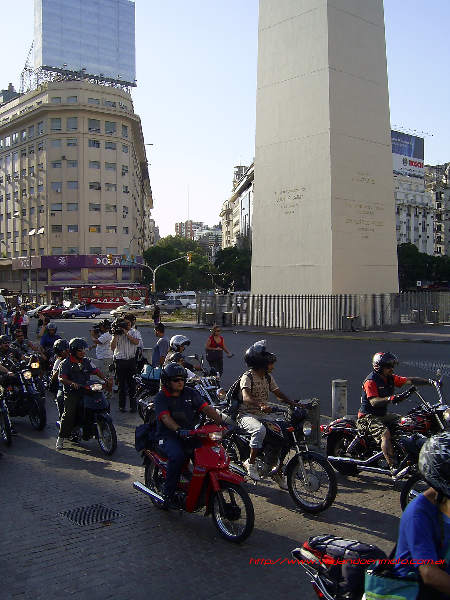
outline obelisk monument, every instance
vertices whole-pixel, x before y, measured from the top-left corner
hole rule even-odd
[[[253,237],[252,294],[343,294],[389,293],[398,291],[394,194],[383,2],[379,0],[260,0],[256,125],[255,186],[252,227]]]

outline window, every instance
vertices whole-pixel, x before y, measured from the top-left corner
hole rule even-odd
[[[98,161],[89,161],[89,168],[96,169],[100,169],[100,162]]]
[[[117,226],[113,226],[109,225],[107,226],[106,227],[106,232],[108,233],[112,233],[116,234],[117,232]]]
[[[116,107],[116,103],[115,101],[105,100],[103,102],[104,106],[111,107]]]
[[[35,207],[31,207],[29,211],[29,215],[32,216],[35,214]]]
[[[67,203],[66,208],[67,211],[69,211],[73,212],[78,211],[78,203]]]
[[[78,128],[78,118],[76,117],[69,117],[68,119],[67,117],[67,122],[66,129],[69,131],[77,130]]]
[[[106,249],[106,253],[109,254],[117,254],[117,247],[107,247]]]
[[[30,196],[34,195],[34,186],[30,186],[29,189],[29,194]]]
[[[44,169],[44,163],[38,163],[38,170],[39,168],[42,172]]]
[[[62,144],[62,140],[60,139],[51,139],[50,142],[51,147],[54,148],[61,148]]]
[[[117,211],[117,205],[113,205],[107,204],[105,206],[105,211],[108,212],[112,212],[116,213]]]
[[[52,203],[50,207],[51,212],[55,212],[62,211],[62,203]]]
[[[105,134],[111,135],[116,133],[116,122],[105,121]]]
[[[26,148],[22,148],[21,151],[21,157],[26,157],[27,153],[27,152]]]
[[[52,97],[51,99],[51,103],[60,104],[61,102],[61,97]]]
[[[42,121],[37,123],[37,133],[38,135],[42,135],[44,132],[44,122]],[[31,135],[30,136],[31,138]]]
[[[124,153],[128,153],[129,151],[129,149],[127,145],[126,144],[122,144],[122,152]]]
[[[128,166],[126,165],[122,165],[122,176],[125,176],[128,172]]]
[[[94,119],[88,119],[88,131],[91,132],[96,132],[100,133],[100,120]]]
[[[78,189],[78,181],[67,181],[67,189],[71,189],[73,190]]]
[[[90,247],[90,254],[102,254],[102,248],[100,247]]]
[[[88,147],[95,148],[100,148],[100,141],[93,139],[89,139],[88,142]]]
[[[52,168],[62,168],[62,162],[60,161],[53,161],[51,164]]]
[[[52,233],[61,233],[62,231],[62,225],[51,225]]]
[[[51,190],[58,193],[61,193],[62,189],[62,182],[51,182]]]
[[[129,189],[128,185],[123,185],[123,193],[125,194],[129,194]]]
[[[22,232],[22,237],[24,237],[28,235],[28,231],[27,229],[23,229]]]
[[[100,182],[90,182],[89,185],[89,189],[92,190],[101,190],[101,186]]]
[[[28,153],[29,155],[34,154],[34,145],[30,145],[28,148]]]
[[[78,254],[79,250],[79,248],[77,247],[68,247],[67,250],[67,254]]]
[[[20,135],[21,139],[21,141],[26,141],[27,137],[27,130],[25,129],[26,130],[22,130]]]
[[[100,105],[100,100],[97,98],[88,98],[88,104],[96,105]]]
[[[50,127],[51,131],[60,131],[61,129],[61,118],[51,118],[50,121]]]
[[[45,205],[40,205],[39,209],[39,213],[45,213]]]
[[[68,147],[72,147],[77,146],[77,139],[75,138],[67,138],[67,145]]]
[[[27,172],[26,168],[23,168],[21,171],[21,176],[24,177],[27,175]]]
[[[78,102],[78,100],[77,96],[70,96],[68,97],[67,98],[67,103],[74,104]]]
[[[38,151],[43,151],[44,149],[44,141],[42,141],[38,143],[37,148]]]
[[[92,233],[99,233],[101,232],[101,228],[100,225],[90,225],[89,228],[89,232]]]
[[[78,161],[76,160],[67,160],[67,167],[70,168],[76,168],[78,165]]]
[[[89,203],[89,211],[94,212],[100,212],[101,210],[101,204],[97,203]]]
[[[8,137],[5,137],[5,147],[10,147],[11,143],[11,139],[10,136],[6,136]]]
[[[52,254],[55,255],[61,255],[63,251],[62,252],[62,247],[52,247]]]
[[[108,170],[116,170],[116,163],[105,162],[105,169]]]
[[[124,125],[122,125],[122,137],[127,138],[128,138],[128,126]]]
[[[105,149],[110,150],[116,150],[116,143],[108,141],[106,141],[105,144]]]
[[[34,125],[28,128],[28,137],[30,138],[34,137],[35,133],[35,129]]]
[[[122,232],[124,234],[129,234],[129,228],[127,227],[123,227]]]
[[[15,131],[12,135],[12,144],[17,144],[19,140],[19,134],[16,132]]]
[[[44,187],[42,183],[39,183],[38,186],[38,193],[43,192],[43,189]]]
[[[117,191],[117,185],[112,183],[105,183],[105,190],[108,191]]]
[[[72,225],[68,225],[67,227],[67,230],[69,233],[78,232],[78,225],[76,224]]]

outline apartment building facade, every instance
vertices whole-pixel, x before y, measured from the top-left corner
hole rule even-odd
[[[231,196],[223,204],[220,214],[222,229],[222,248],[232,247],[236,245],[240,237],[248,238],[251,242],[251,234],[252,214],[254,191],[254,163],[248,167],[239,165],[234,168],[233,185],[233,190]]]

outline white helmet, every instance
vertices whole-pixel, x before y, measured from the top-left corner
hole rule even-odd
[[[180,347],[182,346],[186,346],[190,345],[190,339],[183,335],[174,335],[170,340],[170,349],[176,352],[180,351]]]

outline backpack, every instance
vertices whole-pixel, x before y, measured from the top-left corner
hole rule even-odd
[[[236,420],[241,404],[242,406],[243,400],[242,391],[240,387],[240,381],[243,375],[248,375],[250,379],[251,383],[251,393],[253,389],[253,376],[251,370],[248,370],[241,375],[230,387],[226,395],[225,400],[227,407],[225,411],[230,417],[231,419]],[[266,372],[265,377],[269,384],[270,384],[271,379],[270,375]]]

